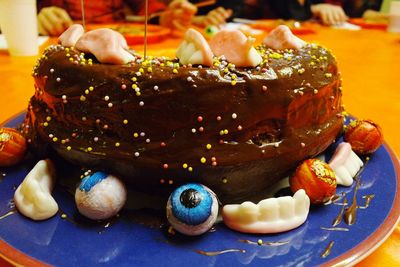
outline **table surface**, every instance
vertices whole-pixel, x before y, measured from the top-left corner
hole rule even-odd
[[[386,141],[396,154],[400,156],[400,138],[398,138],[400,119],[400,34],[389,33],[379,30],[366,30],[354,31],[333,29],[316,25],[316,33],[299,36],[309,42],[315,42],[331,49],[336,56],[343,79],[343,101],[348,112],[362,119],[370,119],[376,122],[382,127]],[[29,99],[34,94],[33,81],[31,75],[32,69],[38,57],[10,57],[6,51],[0,51],[0,122],[1,122],[26,109]],[[388,239],[374,252],[356,266],[400,266],[400,224]],[[148,45],[148,54],[156,56],[173,56],[176,49],[180,42],[179,39],[169,38],[159,43]],[[131,47],[140,53],[143,48],[142,44]],[[0,254],[0,266],[6,265]],[[258,40],[262,39],[261,35]]]

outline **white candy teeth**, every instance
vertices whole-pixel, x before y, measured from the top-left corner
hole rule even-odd
[[[349,143],[344,142],[339,144],[334,154],[328,164],[334,171],[337,177],[337,184],[345,186],[350,186],[353,182],[353,178],[361,168],[363,164],[362,160],[353,152]]]
[[[263,200],[256,204],[247,201],[241,204],[237,204],[225,205],[222,210],[222,214],[224,222],[228,227],[239,232],[264,234],[269,233],[276,233],[291,230],[303,224],[307,218],[309,211],[310,201],[304,190],[301,189],[296,192],[293,197],[285,196],[287,197],[271,198]]]
[[[212,66],[212,61],[213,55],[209,46],[207,42],[203,36],[197,31],[193,29],[189,29],[185,34],[185,38],[183,42],[182,42],[177,50],[176,55],[180,63],[184,65],[190,64],[194,65],[195,64],[199,64],[207,66]]]
[[[45,220],[55,215],[58,210],[58,206],[51,194],[51,192],[54,186],[55,178],[55,169],[52,162],[48,159],[39,161],[35,166],[28,174],[24,180],[19,186],[15,192],[14,197],[14,201],[17,208],[22,214],[34,220]]]
[[[249,36],[247,40],[248,48],[247,46],[248,52],[247,59],[249,65],[254,67],[258,65],[262,62],[262,58],[261,56],[253,46],[253,45],[255,42],[255,38],[250,37]]]

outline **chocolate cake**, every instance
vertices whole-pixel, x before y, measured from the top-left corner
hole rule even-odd
[[[127,184],[135,189],[153,193],[163,192],[166,196],[180,184],[188,182],[199,182],[211,188],[222,202],[247,200],[256,193],[261,192],[292,171],[300,161],[315,156],[325,150],[336,138],[343,126],[340,77],[334,57],[325,49],[311,43],[298,50],[273,50],[261,45],[256,48],[264,60],[256,68],[238,68],[221,58],[214,57],[213,67],[182,65],[175,59],[151,58],[144,60],[137,55],[135,61],[125,65],[113,65],[101,64],[90,54],[59,45],[48,47],[34,69],[35,93],[30,102],[24,125],[25,133],[32,149],[42,155],[54,151],[63,158],[77,165],[116,174],[122,177]]]

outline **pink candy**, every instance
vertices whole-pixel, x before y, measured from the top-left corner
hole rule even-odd
[[[303,46],[305,45],[305,41],[301,40],[301,39],[294,35],[288,27],[284,25],[280,25],[270,32],[268,36],[263,40],[263,42],[266,46],[276,50],[291,49],[299,49]]]
[[[110,29],[98,29],[85,33],[77,42],[75,46],[78,50],[85,52],[92,53],[101,63],[118,64],[125,64],[133,60],[134,56],[127,51],[128,47],[127,43],[123,36],[119,33]]]
[[[220,30],[210,41],[210,46],[213,53],[217,56],[225,56],[228,62],[235,64],[236,66],[243,67],[255,66],[261,63],[262,59],[258,53],[253,46],[255,39],[250,37],[246,37],[241,31],[237,30]]]
[[[62,44],[64,46],[71,46],[69,47],[75,46],[76,43],[80,37],[84,34],[84,30],[81,24],[75,24],[73,25],[72,25],[64,32],[60,35],[58,39],[58,43]]]
[[[119,33],[110,29],[98,29],[85,33],[82,26],[75,24],[70,27],[60,36],[58,41],[64,46],[74,46],[80,51],[93,54],[99,62],[111,64],[125,64],[135,59],[134,56],[128,52],[128,46],[124,37]]]

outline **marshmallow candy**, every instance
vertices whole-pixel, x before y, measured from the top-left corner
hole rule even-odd
[[[14,195],[14,202],[19,212],[28,217],[34,220],[45,220],[55,215],[58,210],[58,205],[52,196],[51,192],[54,186],[55,178],[55,169],[53,163],[48,159],[39,161],[29,173],[24,180],[18,187]]]

